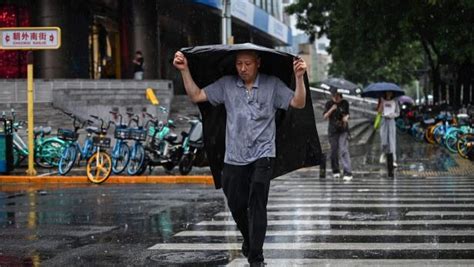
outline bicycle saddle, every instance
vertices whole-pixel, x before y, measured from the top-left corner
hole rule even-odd
[[[87,133],[94,133],[98,132],[98,127],[91,126],[87,126],[89,127],[85,127],[87,128],[85,129]]]
[[[424,120],[424,124],[430,125],[428,124],[434,124],[435,123],[435,119],[431,118],[432,119],[426,119]]]
[[[41,127],[34,127],[34,134],[37,135],[42,134],[47,135],[51,133],[52,128],[50,127],[45,127],[39,126]]]
[[[172,133],[168,135],[164,138],[164,139],[172,143],[174,143],[177,139],[177,135],[173,133]]]

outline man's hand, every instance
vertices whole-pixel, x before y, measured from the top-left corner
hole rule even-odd
[[[305,62],[302,58],[298,57],[295,57],[293,63],[293,67],[295,75],[298,78],[302,78],[305,72],[306,72],[307,66]]]
[[[182,71],[188,70],[188,63],[186,58],[182,52],[178,51],[175,54],[174,61],[173,59],[173,64],[177,70]]]

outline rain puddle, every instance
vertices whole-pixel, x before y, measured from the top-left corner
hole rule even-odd
[[[151,256],[150,259],[161,264],[194,264],[217,265],[222,265],[228,263],[229,259],[225,253],[219,252],[214,252],[208,251],[210,252],[173,252],[157,255]]]

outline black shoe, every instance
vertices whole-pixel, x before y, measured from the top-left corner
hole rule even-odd
[[[243,255],[247,258],[249,253],[249,248],[248,243],[244,241],[242,244],[242,248],[241,250]]]
[[[250,263],[250,267],[263,267],[267,264],[266,263],[262,262],[252,262],[254,263]]]

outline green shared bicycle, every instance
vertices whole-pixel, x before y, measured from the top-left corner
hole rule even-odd
[[[50,168],[57,167],[62,151],[65,146],[65,142],[57,137],[45,137],[51,133],[51,127],[35,127],[34,132],[34,160],[37,165],[44,168]],[[23,121],[15,122],[15,114],[12,110],[13,124],[13,163],[16,168],[28,157],[29,153],[27,144],[26,144],[18,133],[19,129],[23,128],[25,122]]]

